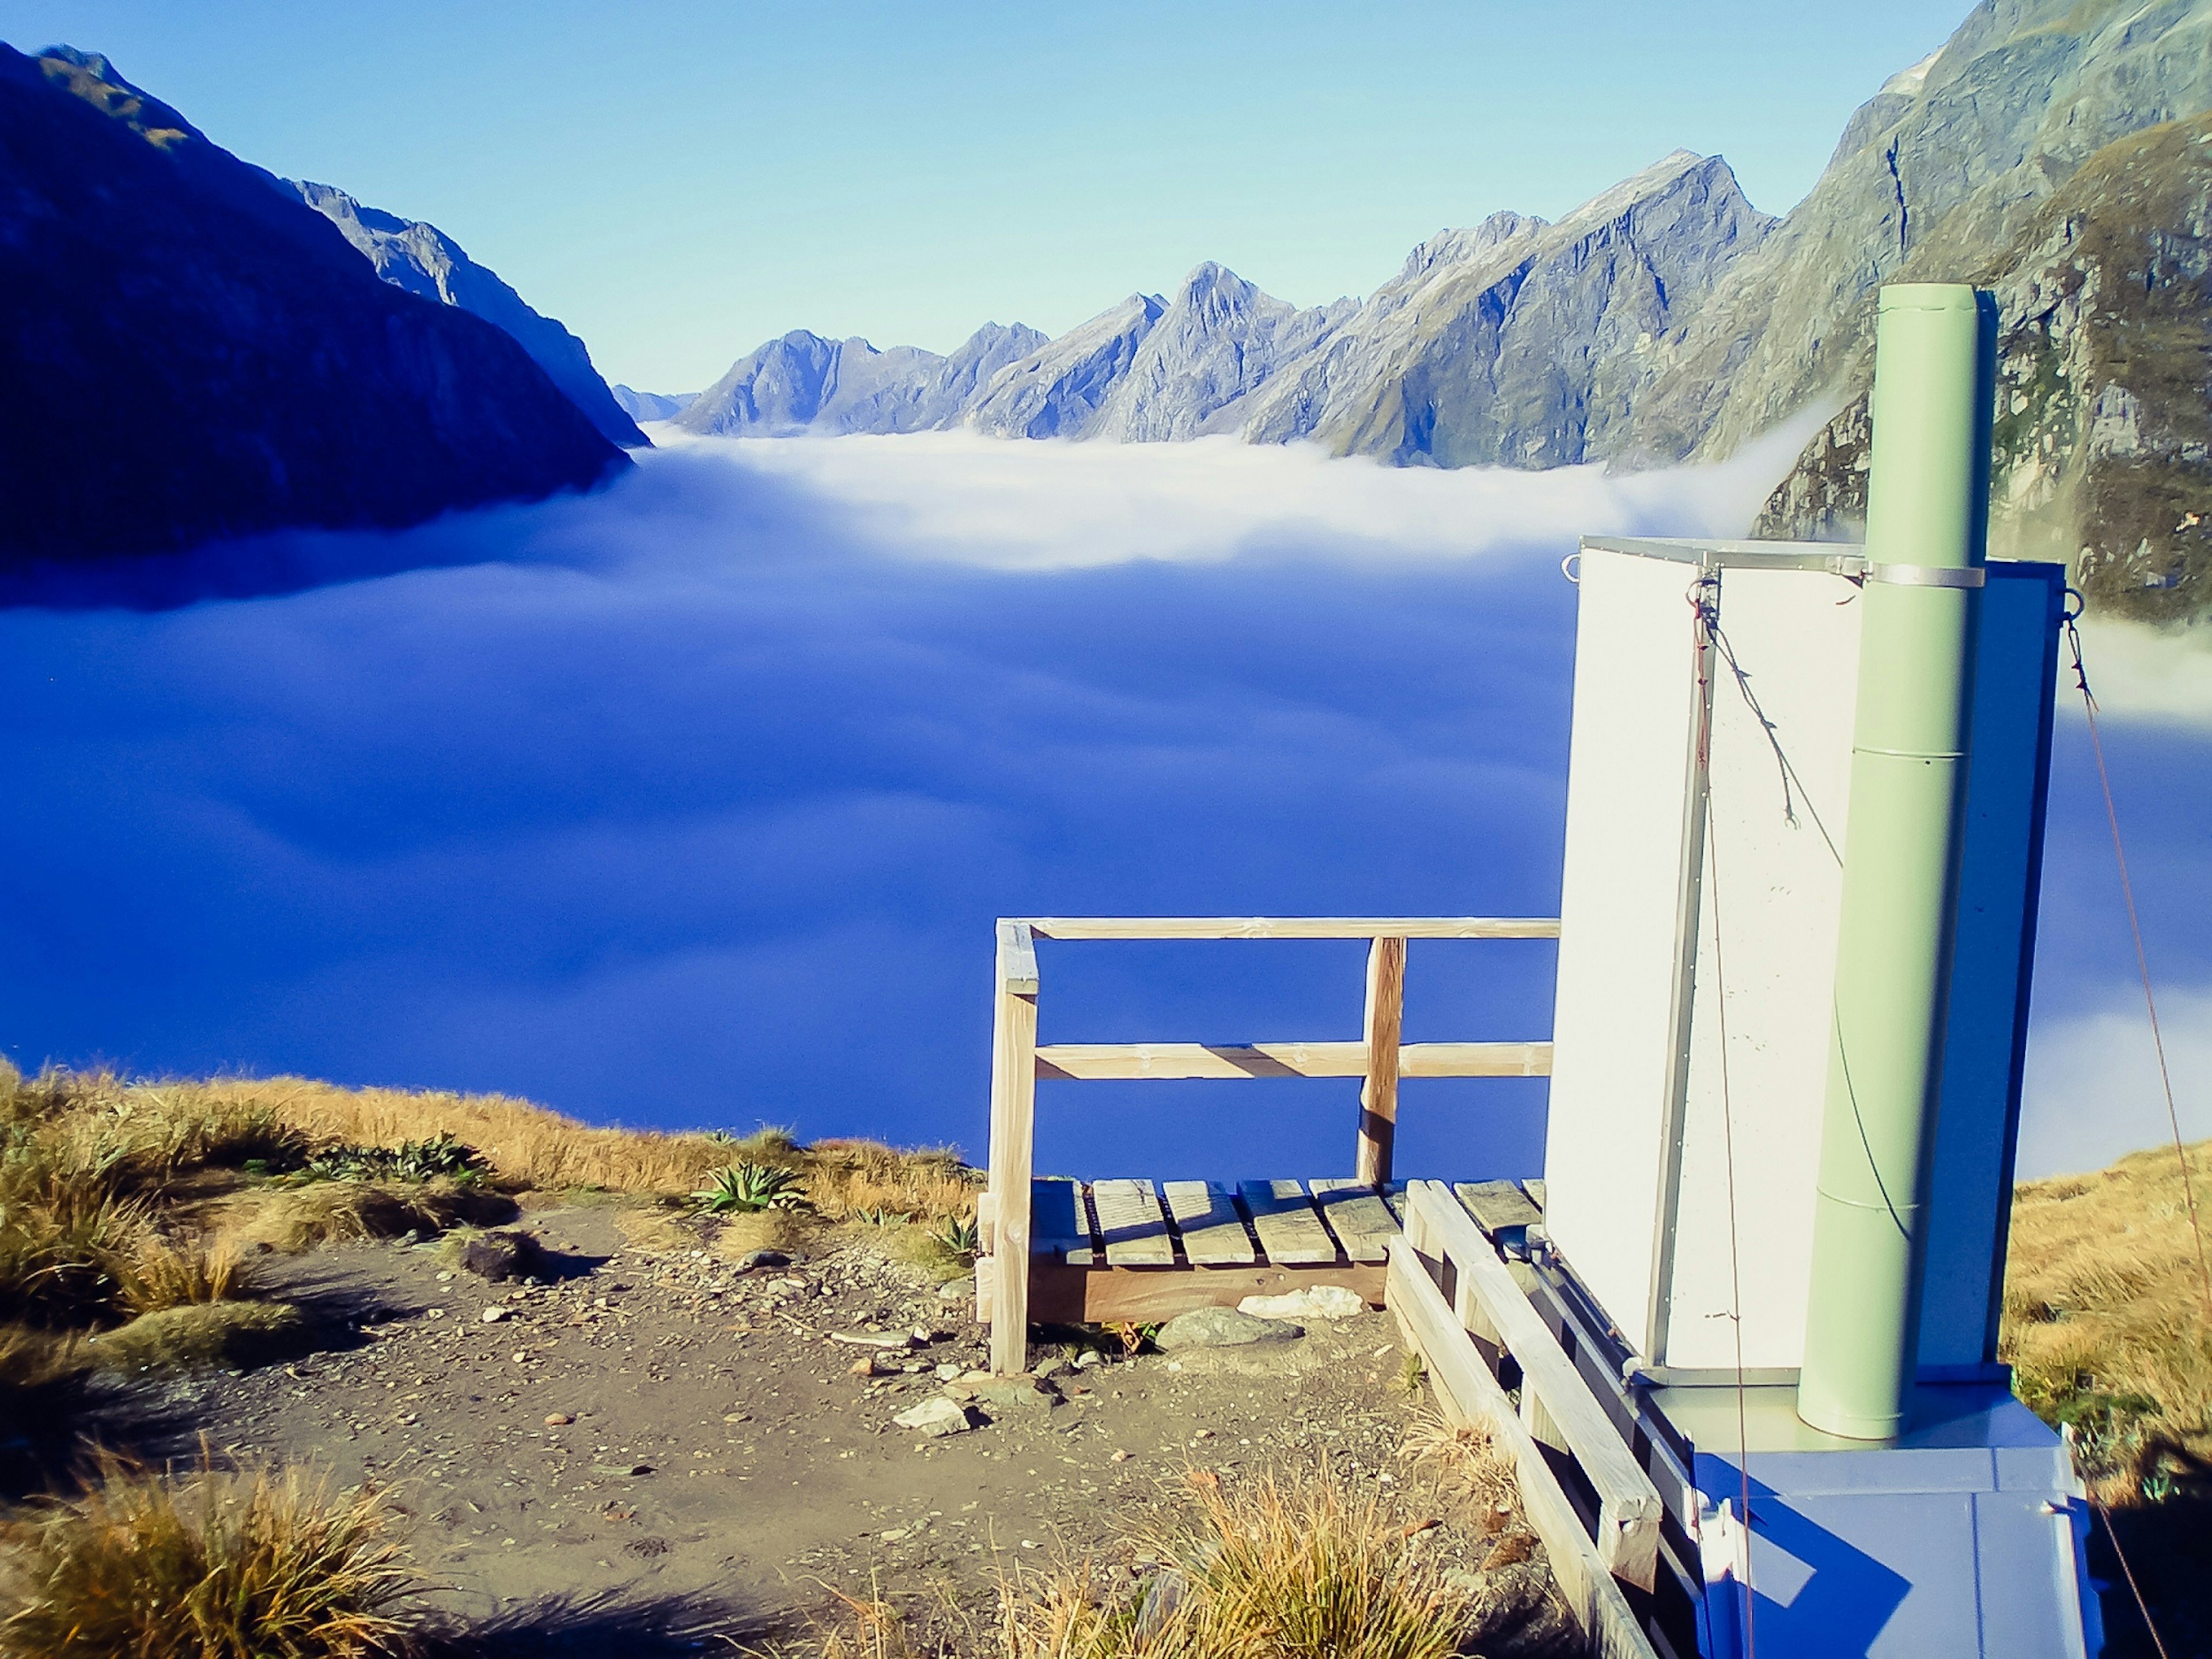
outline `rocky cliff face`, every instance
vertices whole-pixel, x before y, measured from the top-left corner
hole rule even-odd
[[[540,314],[495,272],[471,260],[461,248],[431,223],[405,220],[363,204],[330,185],[290,181],[302,200],[328,218],[388,283],[439,303],[459,307],[491,322],[515,338],[608,441],[624,447],[647,447],[647,441],[596,371],[583,342],[556,320]]]
[[[1930,255],[1903,268],[1909,279],[1922,264],[1996,290],[2002,324],[1991,518],[1992,549],[2003,555],[2066,560],[2094,605],[2153,619],[2203,610],[2212,599],[2212,114],[2160,125],[2101,149],[2027,218],[2009,246],[1972,266]],[[1755,534],[1822,538],[1855,534],[1864,520],[1869,362],[1863,353],[1850,374],[1850,400],[1814,439],[1769,501]]]
[[[1659,459],[1717,459],[1821,398],[1844,398],[1868,339],[1875,286],[1911,270],[1926,279],[1978,268],[2015,240],[2024,225],[2096,151],[2136,131],[2212,109],[2212,1],[1984,0],[1936,56],[1893,79],[1854,117],[1816,187],[1753,256],[1740,262],[1677,336],[1662,343],[1634,420],[1636,447]]]
[[[0,557],[16,563],[175,548],[215,536],[300,526],[405,526],[460,507],[590,487],[628,464],[509,335],[480,319],[384,283],[334,227],[266,174],[210,143],[175,111],[131,87],[100,58],[57,48],[35,59],[0,46],[0,382],[11,389],[0,418]]]

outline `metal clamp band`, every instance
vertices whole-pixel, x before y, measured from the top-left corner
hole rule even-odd
[[[1982,588],[1985,584],[1985,570],[1979,567],[1936,567],[1908,564],[1869,563],[1864,569],[1864,580],[1895,585],[1967,589]]]

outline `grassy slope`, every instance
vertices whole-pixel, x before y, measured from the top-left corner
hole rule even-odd
[[[2163,1496],[2202,1477],[2212,1447],[2212,1332],[2208,1332],[2205,1284],[2176,1154],[2171,1148],[2133,1153],[2102,1172],[2021,1182],[2014,1196],[2002,1341],[2002,1357],[2015,1368],[2015,1389],[2047,1420],[2071,1426],[2083,1471],[2102,1501],[2123,1506]],[[2190,1148],[2189,1164],[2200,1203],[2212,1196],[2212,1141]]]

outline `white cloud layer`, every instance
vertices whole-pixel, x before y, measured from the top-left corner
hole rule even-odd
[[[2090,617],[2082,623],[2084,662],[2101,714],[2118,720],[2212,731],[2212,630],[2201,628],[2160,629],[2140,623]],[[2062,707],[2071,712],[2080,707],[2071,666],[2062,666]]]
[[[2030,1044],[2018,1167],[2022,1176],[2092,1170],[2126,1152],[2170,1142],[2172,1131],[2148,1018],[2139,994],[2134,1001],[2035,1024]],[[2160,1023],[2181,1133],[2191,1142],[2212,1135],[2212,988],[2168,987],[2160,994]]]
[[[1536,542],[1571,544],[1577,533],[1740,535],[1802,438],[1794,429],[1764,441],[1724,465],[1624,474],[1592,465],[1542,471],[1389,467],[1365,459],[1334,459],[1315,446],[1252,446],[1227,436],[1170,445],[999,440],[965,433],[786,440],[698,439],[656,425],[655,439],[685,453],[796,483],[846,505],[862,534],[912,556],[1027,571],[1145,561],[1223,561],[1255,548],[1306,548],[1332,558],[1389,562],[1466,557]]]

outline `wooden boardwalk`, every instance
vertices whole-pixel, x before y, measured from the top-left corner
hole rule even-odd
[[[1321,1284],[1341,1285],[1382,1306],[1389,1243],[1403,1231],[1406,1185],[1402,1182],[1370,1183],[1347,1178],[1275,1179],[1237,1183],[1116,1178],[1087,1182],[1042,1176],[1031,1182],[1028,1318],[1047,1323],[1157,1321],[1194,1307],[1235,1304],[1249,1295],[1277,1293]],[[1517,1250],[1527,1225],[1540,1218],[1540,1206],[1516,1182],[1497,1181],[1459,1186],[1457,1194],[1475,1224],[1506,1248]],[[981,1319],[991,1320],[988,1274],[979,1279]]]

